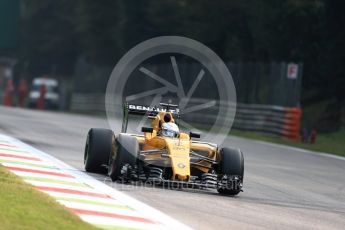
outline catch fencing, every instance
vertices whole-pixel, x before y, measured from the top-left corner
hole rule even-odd
[[[284,62],[258,63],[260,62],[228,62],[226,64],[232,76],[236,90],[237,99],[237,103],[268,105],[276,105],[286,107],[300,107],[300,102],[301,83],[303,67],[301,63],[294,65]],[[80,59],[76,66],[74,80],[73,92],[86,94],[93,93],[104,93],[110,76],[113,69],[107,66],[99,66],[88,63],[84,59]],[[193,82],[192,76],[197,76],[200,67],[200,63],[190,63],[178,62],[179,70],[183,83],[188,88]],[[160,85],[155,85],[153,81],[147,80],[143,81],[142,73],[133,70],[132,77],[128,79],[127,85],[130,86],[127,90],[140,90],[146,88],[154,89]],[[156,73],[167,80],[173,82],[175,78],[172,70],[171,63],[162,63],[158,64],[149,64],[144,67]],[[211,98],[217,90],[210,90],[215,85],[211,78],[204,77],[203,79],[206,83],[197,90],[194,94],[194,98]],[[289,77],[290,69],[295,71],[295,75],[293,74]],[[289,68],[294,66],[298,69]]]

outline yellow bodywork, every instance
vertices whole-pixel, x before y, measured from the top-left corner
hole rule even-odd
[[[191,163],[191,159],[190,155],[191,151],[200,152],[205,153],[202,155],[216,161],[217,159],[217,146],[207,143],[191,140],[188,134],[184,133],[180,133],[178,137],[173,138],[160,136],[159,134],[161,125],[164,121],[163,119],[164,115],[168,113],[172,116],[170,112],[159,112],[153,119],[151,125],[153,129],[153,133],[144,133],[144,135],[131,135],[136,137],[142,151],[155,150],[161,150],[166,154],[159,153],[146,155],[144,159],[145,162],[158,162],[172,168],[172,175],[171,180],[176,181],[189,181],[191,178],[191,168],[195,168],[204,173],[209,172],[212,164],[204,160],[200,160],[196,162]],[[173,118],[171,122],[174,122]]]

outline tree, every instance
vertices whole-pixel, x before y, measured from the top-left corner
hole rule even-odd
[[[23,3],[22,23],[21,40],[21,59],[29,62],[29,72],[34,75],[56,72],[64,74],[68,74],[72,72],[74,64],[74,61],[78,53],[78,44],[75,36],[75,32],[73,26],[75,4],[73,1],[63,0],[59,1],[49,0],[44,1],[36,0],[25,0]]]

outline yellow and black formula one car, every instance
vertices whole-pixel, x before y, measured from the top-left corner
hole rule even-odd
[[[108,174],[112,180],[153,182],[156,184],[172,184],[192,188],[215,188],[220,194],[235,195],[242,191],[244,168],[244,161],[242,152],[238,149],[228,148],[220,148],[215,144],[193,140],[196,138],[200,138],[200,134],[191,132],[189,134],[181,132],[175,122],[178,118],[178,108],[174,105],[161,103],[161,108],[156,107],[152,108],[141,106],[125,104],[124,109],[124,118],[122,126],[122,131],[119,135],[114,135],[113,131],[105,129],[90,129],[87,138],[85,149],[84,160],[86,172],[101,173]],[[135,114],[148,115],[148,119],[151,119],[151,127],[142,127],[143,135],[126,133],[128,122],[128,114]]]

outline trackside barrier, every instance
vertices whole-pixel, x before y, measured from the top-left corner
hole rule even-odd
[[[300,123],[302,112],[300,108],[287,108],[278,106],[258,105],[248,105],[240,104],[238,107],[235,120],[233,126],[234,129],[249,131],[254,131],[259,132],[276,134],[291,140],[300,140],[300,129],[301,125]]]
[[[236,115],[232,127],[234,129],[246,131],[252,131],[264,133],[275,134],[291,140],[300,140],[300,134],[302,110],[296,107],[292,108],[272,105],[268,105],[233,103],[217,102],[215,105],[203,110],[184,114],[182,108],[181,113],[181,118],[185,121],[196,124],[207,125],[213,125],[209,123],[214,122],[222,106],[229,106],[231,110],[236,111]],[[71,110],[76,112],[89,113],[104,113],[105,109],[104,100],[104,94],[81,94],[73,93],[71,100]],[[188,105],[186,108],[190,109],[194,106],[210,102],[210,100],[193,98],[188,101]],[[220,117],[220,121],[231,122],[231,117]]]
[[[78,112],[87,113],[103,113],[105,110],[104,101],[105,103],[105,95],[103,94],[83,94],[73,93],[71,98],[70,109],[70,110]]]

